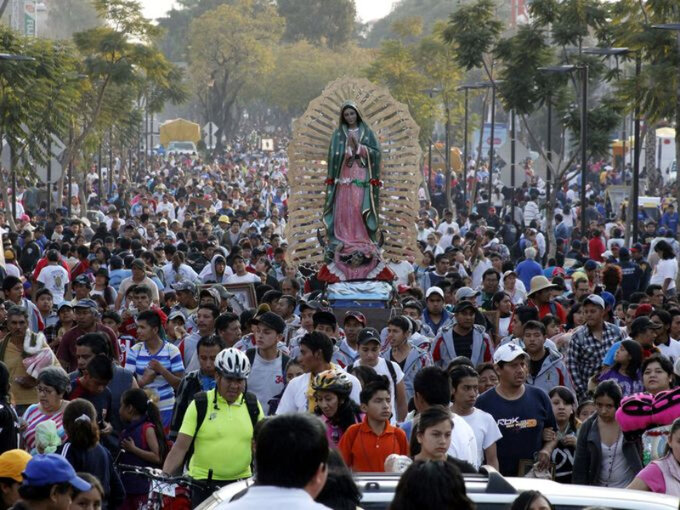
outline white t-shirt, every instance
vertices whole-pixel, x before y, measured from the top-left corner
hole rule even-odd
[[[662,354],[670,359],[674,362],[680,358],[680,341],[671,338],[668,346],[661,344],[657,346]]]
[[[396,425],[396,418],[397,414],[396,407],[396,390],[394,381],[387,365],[387,360],[379,356],[377,366],[372,367],[378,375],[383,375],[387,377],[390,383],[390,390],[392,405],[392,414],[391,423]],[[396,376],[396,382],[397,384],[403,380],[404,376],[403,371],[399,365],[393,361],[389,361],[393,365]],[[355,365],[362,365],[359,361]]]
[[[477,468],[479,467],[477,448],[477,442],[475,434],[470,425],[460,416],[452,412],[454,427],[451,439],[451,444],[447,453],[455,458],[466,461]]]
[[[403,260],[399,262],[389,262],[388,267],[394,272],[398,279],[394,282],[397,285],[409,285],[408,277],[413,271],[413,267],[407,260]]]
[[[259,277],[252,273],[248,272],[242,276],[238,276],[237,274],[232,274],[226,279],[225,283],[229,284],[246,283],[258,283],[261,281]]]
[[[277,416],[278,414],[313,411],[308,408],[308,392],[311,391],[310,382],[310,373],[304,373],[290,381],[286,387],[276,411]],[[361,382],[354,376],[348,373],[346,374],[352,383],[352,390],[349,397],[358,404],[360,403]],[[340,367],[334,366],[334,368],[341,369]]]
[[[462,417],[465,421],[472,429],[475,435],[477,448],[478,465],[482,464],[484,460],[484,450],[488,448],[502,437],[502,435],[493,417],[487,412],[474,408],[471,414]]]
[[[670,278],[671,280],[667,290],[672,290],[676,288],[675,280],[676,280],[678,272],[678,263],[676,258],[672,258],[670,259],[660,259],[655,267],[650,280],[650,284],[657,284],[663,286],[665,279]]]
[[[48,265],[43,268],[38,276],[37,280],[45,286],[52,293],[54,305],[59,305],[63,302],[66,288],[69,282],[69,276],[67,271],[60,265]]]

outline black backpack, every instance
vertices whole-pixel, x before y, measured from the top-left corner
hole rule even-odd
[[[207,394],[208,393],[204,391],[196,393],[194,400],[197,412],[196,426],[190,447],[185,457],[185,463],[187,465],[193,454],[196,437],[206,417],[209,404]],[[252,425],[254,428],[258,421],[260,413],[257,397],[252,393],[246,392],[243,398],[247,408]]]

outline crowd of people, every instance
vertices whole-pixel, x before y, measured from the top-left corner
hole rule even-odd
[[[388,261],[395,277],[390,319],[374,324],[360,309],[332,307],[316,277],[316,267],[292,264],[285,235],[288,192],[284,151],[263,154],[247,141],[236,141],[211,164],[192,154],[152,158],[149,170],[132,180],[123,167],[109,191],[93,169],[81,185],[89,203],[71,218],[63,207],[50,211],[29,188],[19,187],[16,219],[0,214],[4,259],[0,273],[0,508],[99,508],[136,510],[148,500],[149,480],[120,466],[154,467],[173,477],[184,473],[194,481],[184,499],[193,508],[221,487],[254,476],[258,483],[228,508],[255,508],[259,501],[289,501],[296,508],[344,508],[361,498],[349,472],[403,472],[392,509],[427,507],[429,497],[447,497],[456,508],[472,508],[461,473],[477,473],[484,464],[507,476],[531,476],[571,483],[652,491],[680,496],[680,399],[680,304],[678,300],[678,213],[668,204],[659,220],[647,220],[639,242],[626,244],[620,219],[606,212],[603,194],[591,193],[585,211],[589,232],[578,232],[580,210],[574,189],[559,190],[553,237],[547,234],[540,190],[525,185],[519,198],[487,207],[436,208],[423,196],[416,230],[421,251],[411,259]],[[546,497],[534,492],[520,495],[516,508],[540,508]],[[456,487],[444,496],[422,487]]]

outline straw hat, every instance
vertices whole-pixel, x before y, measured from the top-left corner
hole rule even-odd
[[[535,276],[531,279],[530,292],[526,295],[530,296],[539,291],[546,289],[553,289],[558,287],[549,281],[547,277],[540,275],[539,276]]]

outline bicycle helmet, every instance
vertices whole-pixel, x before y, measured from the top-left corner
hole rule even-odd
[[[247,379],[251,369],[250,363],[245,353],[242,352],[234,348],[228,348],[223,350],[216,356],[215,363],[215,369],[221,376],[234,378]]]
[[[352,389],[352,383],[347,373],[340,371],[331,369],[317,374],[312,383],[312,387],[314,391],[329,391],[342,396],[349,396]]]

